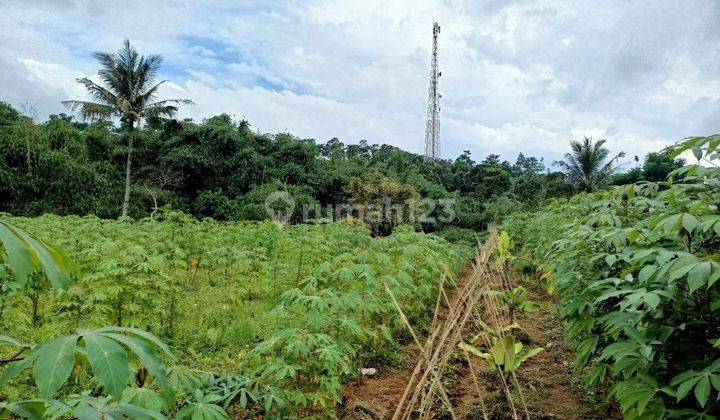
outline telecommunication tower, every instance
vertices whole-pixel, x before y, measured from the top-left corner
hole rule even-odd
[[[431,159],[440,159],[440,145],[439,136],[440,124],[439,117],[441,96],[438,89],[438,84],[441,73],[438,68],[438,36],[440,32],[440,25],[436,22],[433,23],[433,42],[431,59],[430,78],[427,106],[427,114],[425,140],[425,157]]]

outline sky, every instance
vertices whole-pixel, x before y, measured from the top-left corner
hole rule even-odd
[[[476,1],[239,1],[185,2],[161,1],[0,1],[0,99],[43,119],[54,113],[67,112],[59,101],[87,98],[76,77],[97,78],[93,51],[116,51],[126,37],[142,52],[164,55],[160,77],[166,80],[160,95],[165,98],[190,98],[196,105],[183,107],[179,116],[200,120],[223,112],[248,120],[257,132],[286,132],[324,142],[336,136],[346,143],[388,143],[419,154],[423,151],[433,20],[442,25],[439,41],[442,158],[453,159],[467,149],[477,161],[492,153],[512,162],[519,153],[545,158],[546,164],[563,157],[570,140],[589,136],[606,139],[611,153],[626,152],[626,162],[691,135],[707,135],[720,132],[720,2],[710,0],[564,1],[560,0]]]

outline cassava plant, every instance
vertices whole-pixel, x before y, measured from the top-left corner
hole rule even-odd
[[[520,342],[516,341],[514,335],[509,334],[499,338],[493,337],[492,347],[485,353],[473,345],[463,342],[459,344],[459,347],[467,352],[483,359],[493,371],[501,371],[507,373],[516,372],[519,367],[528,359],[544,350],[541,348],[535,348],[528,350],[524,350],[524,345]]]
[[[495,291],[488,291],[489,295],[498,296],[507,306],[511,316],[513,320],[517,313],[535,312],[539,310],[540,306],[535,302],[526,299],[525,297],[527,290],[522,286],[517,286],[513,289],[505,292]]]
[[[514,215],[503,226],[519,241],[519,257],[526,261],[560,298],[559,313],[565,324],[570,343],[575,348],[577,364],[584,368],[588,385],[605,384],[619,403],[624,415],[630,418],[713,418],[720,413],[720,350],[716,345],[720,332],[720,324],[716,321],[720,315],[720,211],[720,170],[717,165],[720,135],[687,139],[670,148],[669,154],[692,153],[701,164],[687,165],[672,172],[666,181],[631,184],[589,194],[581,194],[567,201],[555,201],[539,213]]]

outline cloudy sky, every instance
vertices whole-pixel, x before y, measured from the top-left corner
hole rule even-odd
[[[556,160],[565,152],[568,140],[588,135],[607,138],[610,150],[639,156],[690,135],[705,135],[720,132],[720,2],[711,0],[579,1],[338,1],[244,1],[212,2],[84,1],[0,1],[0,100],[36,111],[40,119],[63,111],[60,100],[86,97],[74,77],[95,77],[97,66],[90,54],[95,51],[115,51],[127,37],[143,52],[162,54],[166,58],[160,76],[167,81],[163,96],[192,98],[197,105],[184,108],[180,116],[200,120],[223,111],[248,121],[260,132],[286,131],[323,142],[335,136],[348,143],[366,139],[371,143],[387,143],[422,153],[433,19],[442,25],[439,46],[442,97],[441,136],[443,158],[453,158],[468,149],[478,161],[491,152],[513,161],[519,152]]]

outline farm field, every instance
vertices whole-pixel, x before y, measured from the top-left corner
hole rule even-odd
[[[395,227],[390,235],[378,238],[363,222],[350,218],[340,222],[290,225],[276,222],[218,222],[164,209],[151,218],[111,220],[88,216],[1,217],[0,230],[4,253],[0,340],[18,353],[4,353],[1,392],[4,412],[23,416],[82,417],[83,410],[118,413],[125,418],[327,417],[366,418],[412,418],[416,415],[458,418],[540,418],[581,414],[583,418],[714,418],[720,398],[720,332],[715,315],[720,311],[718,245],[718,168],[689,165],[673,170],[665,181],[629,184],[555,200],[535,212],[515,212],[487,231],[475,250],[403,224]],[[718,155],[720,136],[689,138],[668,151],[676,155],[688,151],[711,162]],[[373,371],[370,379],[361,374],[366,367]],[[32,258],[23,263],[23,248]]]
[[[177,357],[176,364],[201,379],[205,372],[214,372],[219,378],[224,374],[247,378],[246,391],[253,390],[248,407],[270,413],[303,412],[303,407],[313,407],[309,412],[332,408],[340,401],[341,383],[357,375],[360,366],[393,363],[397,338],[407,334],[383,285],[389,286],[413,324],[423,325],[431,315],[438,284],[444,273],[455,275],[469,253],[435,236],[415,233],[410,228],[399,228],[387,238],[371,238],[366,228],[348,223],[284,226],[273,223],[223,223],[196,220],[172,211],[159,219],[134,222],[111,221],[88,217],[3,218],[42,237],[66,250],[80,267],[64,291],[52,291],[47,279],[33,275],[27,290],[4,291],[0,334],[10,335],[24,342],[42,342],[73,331],[113,325],[147,330],[169,344]],[[2,399],[21,400],[33,395],[30,379],[21,377],[0,388]],[[91,378],[81,376],[61,393],[92,386]],[[239,394],[217,403],[240,406]],[[253,408],[253,398],[261,403]]]
[[[720,420],[720,115],[720,1],[688,0],[613,2],[514,1],[334,2],[20,1],[1,1],[0,80],[0,420]]]

